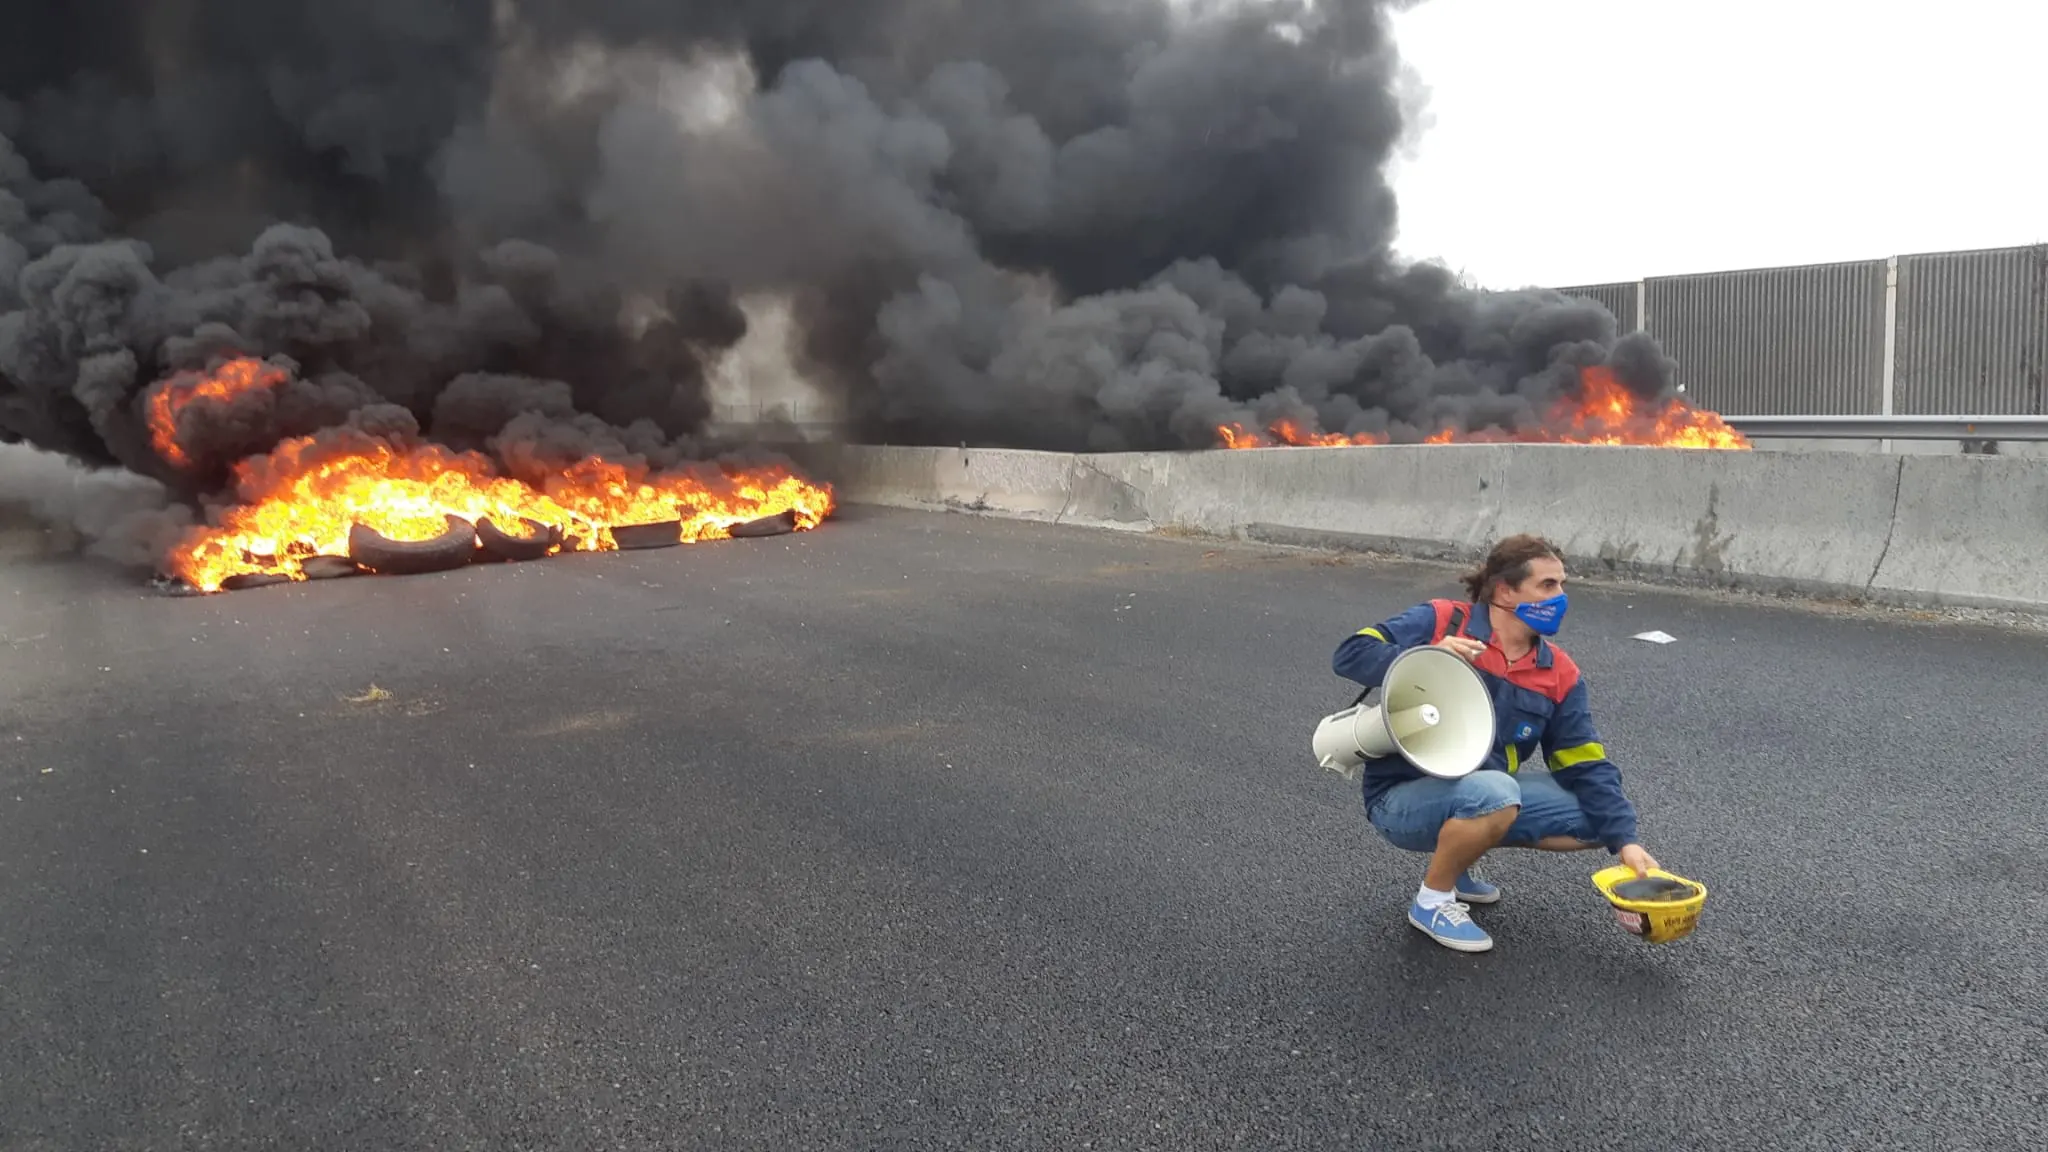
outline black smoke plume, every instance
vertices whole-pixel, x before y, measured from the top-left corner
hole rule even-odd
[[[794,364],[862,438],[1082,450],[1212,447],[1217,425],[1287,419],[1414,440],[1434,430],[1527,427],[1597,362],[1647,398],[1669,394],[1670,362],[1596,303],[1545,292],[1468,292],[1443,269],[1392,258],[1396,208],[1384,171],[1405,130],[1407,84],[1387,26],[1392,0],[1035,0],[1029,4],[935,0],[355,0],[21,0],[0,50],[0,437],[156,478],[197,503],[226,490],[230,465],[290,437],[391,428],[538,467],[586,453],[629,453],[661,468],[704,454],[711,367],[748,333],[747,300],[778,300],[795,318]],[[269,359],[289,381],[259,398],[187,407],[177,422],[188,460],[174,467],[152,444],[143,414],[159,382],[242,353]]]

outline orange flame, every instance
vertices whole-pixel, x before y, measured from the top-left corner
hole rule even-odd
[[[1266,436],[1247,430],[1240,424],[1221,425],[1216,429],[1224,447],[1234,449],[1259,448],[1279,445],[1298,446],[1360,446],[1389,443],[1389,438],[1383,434],[1373,433],[1350,434],[1310,432],[1293,421],[1282,419],[1269,425]]]
[[[1545,443],[1652,446],[1697,449],[1749,450],[1751,442],[1714,412],[1697,408],[1674,396],[1655,407],[1643,407],[1606,366],[1583,369],[1578,396],[1561,396],[1552,406],[1540,428],[1511,430],[1486,429],[1467,432],[1445,427],[1424,438],[1423,444],[1480,443]],[[1344,435],[1307,432],[1288,422],[1275,423],[1270,441],[1234,425],[1218,427],[1219,442],[1227,449],[1271,446],[1273,441],[1291,445],[1384,444],[1388,438],[1371,434]]]
[[[683,543],[728,538],[732,526],[789,512],[798,531],[817,527],[834,509],[833,491],[778,468],[726,471],[710,464],[675,472],[637,476],[620,465],[594,459],[548,481],[546,492],[497,474],[488,457],[428,445],[403,449],[375,440],[333,456],[307,438],[287,442],[268,456],[243,461],[235,471],[246,503],[228,510],[217,525],[194,529],[173,551],[165,567],[194,588],[212,593],[235,575],[260,573],[304,580],[301,564],[310,557],[347,555],[349,529],[357,522],[395,540],[425,540],[441,534],[449,513],[474,523],[484,517],[518,535],[521,517],[562,529],[564,548],[583,551],[613,551],[612,526],[680,519]]]
[[[177,467],[187,467],[192,462],[178,441],[177,417],[192,403],[203,400],[222,404],[251,392],[276,386],[289,379],[285,370],[261,360],[247,357],[232,360],[210,374],[195,372],[182,373],[165,381],[148,396],[147,420],[153,446],[160,457]]]
[[[1712,411],[1696,408],[1674,395],[1654,410],[1638,410],[1636,397],[1621,384],[1610,368],[1596,365],[1581,372],[1581,396],[1575,400],[1562,396],[1553,407],[1547,427],[1562,425],[1569,429],[1555,437],[1557,442],[1662,446],[1678,448],[1744,450],[1751,448],[1749,440]]]
[[[1217,431],[1224,447],[1232,449],[1253,448],[1263,446],[1259,436],[1246,430],[1241,424],[1232,423],[1218,426]]]

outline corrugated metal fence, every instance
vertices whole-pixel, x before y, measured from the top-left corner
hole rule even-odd
[[[1695,404],[1725,413],[1748,415],[1953,415],[2048,415],[2048,244],[2027,247],[1923,254],[1845,263],[1731,271],[1562,288],[1564,294],[1597,300],[1615,314],[1624,332],[1644,327],[1679,365],[1678,378]]]

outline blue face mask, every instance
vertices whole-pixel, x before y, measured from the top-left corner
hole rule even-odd
[[[1514,614],[1537,634],[1548,637],[1557,634],[1568,607],[1568,599],[1566,594],[1561,593],[1546,600],[1518,604],[1514,609]]]

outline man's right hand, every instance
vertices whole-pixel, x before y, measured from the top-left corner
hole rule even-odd
[[[1633,868],[1639,877],[1644,877],[1652,870],[1659,870],[1660,866],[1654,857],[1638,844],[1630,843],[1622,847],[1618,854],[1621,862]]]
[[[1483,642],[1467,637],[1447,636],[1435,646],[1447,649],[1469,661],[1474,660],[1485,651],[1486,646]]]

